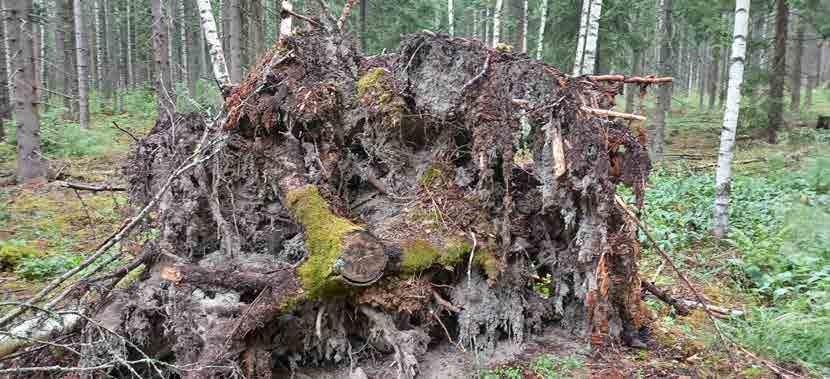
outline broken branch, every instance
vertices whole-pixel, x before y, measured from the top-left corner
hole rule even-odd
[[[115,186],[106,184],[98,185],[89,184],[81,183],[76,183],[64,181],[58,181],[57,183],[62,187],[78,190],[81,190],[97,192],[108,191],[115,192],[126,191],[126,188],[122,186]]]
[[[670,83],[674,81],[672,77],[657,77],[653,76],[641,77],[636,76],[632,77],[627,77],[623,75],[595,75],[593,76],[588,76],[589,79],[596,81],[614,81],[627,83],[648,84]]]
[[[587,107],[584,106],[580,109],[586,112],[601,116],[612,117],[626,119],[631,120],[646,121],[646,117],[641,116],[628,113],[625,113],[608,110]]]

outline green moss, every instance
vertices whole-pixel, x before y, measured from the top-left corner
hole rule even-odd
[[[484,249],[481,251],[477,251],[474,260],[475,263],[483,268],[487,277],[490,279],[494,279],[498,277],[500,271],[498,258],[488,249]]]
[[[425,169],[423,173],[419,176],[419,182],[422,187],[433,188],[441,185],[446,182],[449,176],[448,171],[444,165],[440,163],[433,163]]]
[[[440,252],[432,243],[422,240],[416,240],[404,244],[403,249],[401,266],[404,272],[409,273],[413,273],[421,271],[430,267],[439,258]]]
[[[464,239],[460,238],[454,238],[447,242],[446,247],[438,259],[438,263],[449,269],[453,267],[464,258],[464,256],[472,250],[472,245]]]
[[[359,79],[357,85],[357,94],[358,98],[362,98],[365,95],[372,90],[379,89],[381,86],[378,82],[383,75],[385,75],[385,70],[382,68],[373,68],[366,74]]]
[[[39,249],[32,244],[18,240],[9,240],[5,241],[0,241],[0,268],[4,271],[15,268],[20,262],[26,259],[35,257],[39,255]]]
[[[496,50],[503,53],[511,53],[513,50],[513,46],[510,45],[505,43],[497,43],[495,47]]]
[[[328,293],[337,282],[330,279],[335,262],[341,251],[343,238],[347,233],[361,229],[357,225],[332,213],[326,200],[321,196],[317,187],[312,185],[308,185],[288,192],[287,197],[288,207],[296,218],[305,227],[305,242],[309,255],[307,260],[300,266],[299,271],[303,286],[310,297],[318,297],[323,293]]]

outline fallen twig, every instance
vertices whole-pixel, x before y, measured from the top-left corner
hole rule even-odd
[[[601,116],[620,118],[632,120],[646,121],[646,117],[628,113],[625,113],[608,110],[593,108],[584,106],[580,109],[586,112]]]
[[[284,8],[280,11],[289,15],[305,21],[313,25],[318,27],[321,26],[320,22],[311,18],[297,13],[291,10]]]
[[[689,310],[683,302],[677,300],[672,297],[667,292],[663,291],[658,288],[652,283],[646,280],[641,280],[642,287],[662,301],[674,308],[678,315],[685,316],[689,314]]]
[[[83,183],[79,183],[63,181],[56,182],[62,187],[68,188],[76,190],[81,190],[97,192],[106,191],[114,191],[112,192],[126,191],[126,187],[109,185],[108,184],[96,185]]]
[[[669,83],[673,81],[673,77],[659,77],[651,76],[641,77],[635,76],[631,77],[627,77],[623,75],[596,75],[587,77],[595,81],[621,81],[627,83],[648,84]]]
[[[761,158],[757,158],[738,161],[736,161],[732,162],[733,165],[744,164],[763,162],[767,162],[767,159],[762,157]],[[694,167],[696,169],[710,168],[715,167],[717,166],[717,162],[713,162],[715,163],[711,163],[703,165],[699,165]]]
[[[121,127],[114,121],[112,121],[113,126],[119,130],[125,133],[129,136],[135,141],[133,142],[139,142],[139,139],[133,134],[129,131]]]

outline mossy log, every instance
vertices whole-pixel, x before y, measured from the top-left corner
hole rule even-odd
[[[286,37],[250,69],[247,79],[228,95],[223,123],[208,127],[199,115],[187,114],[160,121],[136,146],[125,169],[131,202],[141,206],[158,189],[163,178],[194,149],[203,134],[228,137],[214,159],[174,183],[148,227],[148,245],[158,259],[145,262],[143,274],[130,288],[114,290],[93,317],[126,337],[148,355],[191,370],[176,372],[186,377],[218,377],[239,370],[258,375],[271,367],[340,365],[352,358],[358,365],[366,356],[353,350],[354,343],[369,344],[398,362],[366,374],[411,376],[417,373],[417,358],[433,343],[451,339],[481,354],[492,352],[501,339],[523,340],[525,335],[553,327],[566,329],[600,349],[620,343],[635,344],[646,321],[637,269],[639,246],[635,230],[613,200],[618,185],[630,186],[641,204],[650,165],[638,127],[585,109],[610,110],[622,84],[568,76],[543,63],[505,49],[495,50],[475,40],[423,33],[406,36],[395,53],[361,57],[350,36],[318,30]]]

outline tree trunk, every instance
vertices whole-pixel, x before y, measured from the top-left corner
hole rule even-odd
[[[250,20],[248,29],[249,31],[249,38],[251,42],[250,62],[253,64],[257,62],[258,57],[262,54],[264,48],[263,19],[263,10],[261,0],[254,0],[249,4]]]
[[[720,61],[721,49],[719,45],[717,45],[717,41],[715,41],[715,46],[713,46],[710,64],[710,71],[707,79],[709,88],[708,111],[711,112],[715,110],[716,101],[718,96],[718,86],[720,82],[719,74],[720,72]]]
[[[728,210],[731,187],[731,166],[733,158],[736,132],[740,110],[741,92],[741,86],[743,78],[749,19],[749,12],[750,0],[737,0],[735,11],[731,63],[729,73],[728,92],[721,134],[717,169],[716,174],[714,210],[713,234],[718,238],[726,236],[728,229]]]
[[[631,84],[627,84],[625,92],[625,113],[631,113],[636,112],[635,103],[635,94],[639,90],[637,85]],[[634,50],[632,53],[631,75],[636,75],[640,74],[640,67],[642,59],[642,52]]]
[[[88,64],[89,54],[87,38],[84,27],[83,0],[74,0],[73,5],[73,13],[76,27],[75,30],[75,38],[77,49],[76,60],[77,64],[79,120],[81,128],[85,129],[89,127],[89,122],[88,85],[89,79]]]
[[[222,50],[226,53],[225,59],[229,67],[239,63],[237,62],[233,62],[230,51],[231,25],[232,16],[231,7],[231,0],[220,0],[221,29],[220,33],[222,40]]]
[[[11,114],[12,110],[11,105],[9,87],[9,74],[7,58],[11,49],[8,43],[6,31],[8,26],[6,24],[7,18],[0,15],[0,143],[5,139],[5,131],[3,126],[6,120],[11,120]],[[1,0],[0,2],[0,8],[4,8]]]
[[[222,49],[222,45],[217,32],[217,27],[211,6],[210,0],[196,0],[198,5],[201,22],[201,26],[206,43],[209,47],[209,51],[212,62],[213,73],[216,80],[221,86],[226,87],[231,85],[230,79],[224,53]]]
[[[152,0],[151,4],[152,8],[153,24],[153,47],[155,67],[155,87],[159,110],[159,116],[161,119],[168,118],[172,118],[175,111],[175,93],[172,86],[172,77],[169,59],[168,24],[168,8],[164,6],[163,0]]]
[[[793,113],[800,113],[801,109],[801,92],[803,79],[802,76],[802,57],[804,53],[804,43],[806,26],[804,21],[796,21],[796,29],[795,44],[793,54],[793,58],[791,78],[791,94],[790,111]]]
[[[594,73],[598,53],[597,49],[598,45],[599,21],[601,16],[602,0],[585,0],[583,4],[583,9],[582,20],[584,24],[580,26],[580,30],[574,69],[574,76],[586,75],[590,75]]]
[[[103,12],[107,21],[103,24],[105,35],[104,41],[107,60],[108,64],[104,72],[106,73],[106,87],[105,94],[109,100],[110,106],[113,110],[117,109],[117,96],[116,92],[118,84],[119,72],[119,61],[117,51],[117,45],[116,38],[118,35],[118,28],[113,22],[118,19],[114,11],[113,0],[104,0],[103,5]]]
[[[649,154],[652,161],[661,161],[663,154],[663,147],[665,124],[666,118],[671,109],[672,93],[672,83],[667,83],[660,86],[658,90],[654,121],[652,126],[649,130]],[[673,30],[672,13],[673,7],[672,0],[661,0],[661,6],[658,10],[661,14],[661,22],[659,23],[662,28],[659,33],[661,37],[660,58],[660,74],[664,76],[672,76],[673,71],[672,64],[672,38]]]
[[[492,46],[495,48],[500,42],[503,7],[504,0],[496,0],[494,11],[493,22],[493,37]]]
[[[707,75],[706,58],[708,54],[708,48],[704,41],[704,44],[700,48],[700,55],[698,61],[699,65],[698,70],[698,93],[699,97],[698,102],[698,111],[703,113],[704,109],[704,104],[706,92],[706,81]]]
[[[187,83],[188,90],[191,96],[196,96],[196,86],[200,76],[202,68],[201,63],[201,56],[204,56],[200,36],[199,8],[196,4],[196,0],[182,0],[185,14],[184,18],[187,35],[186,34],[187,52],[187,70],[188,74]]]
[[[73,13],[73,0],[60,0],[59,8],[63,19],[62,26],[62,38],[64,42],[63,58],[63,73],[64,77],[63,88],[65,94],[64,101],[65,112],[63,118],[67,120],[76,120],[78,116],[78,111],[79,103],[78,99],[77,58],[75,32],[75,25]]]
[[[368,51],[367,40],[367,4],[368,0],[360,0],[360,37],[361,47],[364,52]]]
[[[454,17],[455,19],[454,12],[454,7],[453,0],[447,0],[448,18],[448,26],[449,34],[450,36],[454,36],[455,31],[454,30],[454,26],[455,22]]]
[[[93,26],[93,31],[92,48],[95,58],[92,63],[94,67],[91,67],[91,77],[94,85],[106,99],[105,91],[106,83],[105,84],[106,77],[105,70],[107,70],[108,64],[105,54],[107,53],[104,40],[106,32],[103,26],[106,22],[106,17],[104,14],[102,4],[104,0],[95,0],[92,2],[93,10],[92,14]]]
[[[547,23],[549,0],[541,0],[541,15],[538,36],[536,51],[536,60],[542,60],[543,54],[544,38],[545,32],[545,28]]]
[[[280,31],[280,39],[287,37],[292,34],[292,21],[293,17],[289,13],[285,12],[281,12]],[[281,7],[285,10],[292,11],[293,7],[292,0],[282,0]]]
[[[777,132],[781,127],[783,123],[783,111],[784,103],[783,99],[786,74],[786,50],[788,19],[789,10],[787,0],[776,0],[776,31],[773,57],[770,61],[769,86],[770,88],[768,100],[769,104],[767,134],[767,138],[768,142],[773,144],[777,142]]]
[[[133,28],[132,1],[125,1],[126,11],[126,54],[127,76],[127,86],[131,88],[136,82],[135,75],[135,71],[133,63]]]
[[[240,83],[242,79],[242,23],[240,11],[240,0],[229,0],[229,10],[231,18],[230,23],[230,29],[228,34],[230,53],[230,73],[231,81],[235,83]]]
[[[32,0],[5,0],[5,16],[8,29],[8,37],[7,41],[10,54],[12,58],[11,64],[14,88],[12,91],[14,108],[13,113],[16,124],[16,134],[18,154],[16,177],[19,184],[32,180],[45,179],[47,172],[47,164],[41,153],[39,131],[40,127],[38,109],[37,87],[33,46],[33,27],[35,20],[31,18],[32,10]]]
[[[527,37],[528,29],[528,0],[522,0],[522,13],[518,27],[519,31],[519,39],[518,37],[520,48],[522,53],[528,53],[528,41]]]

